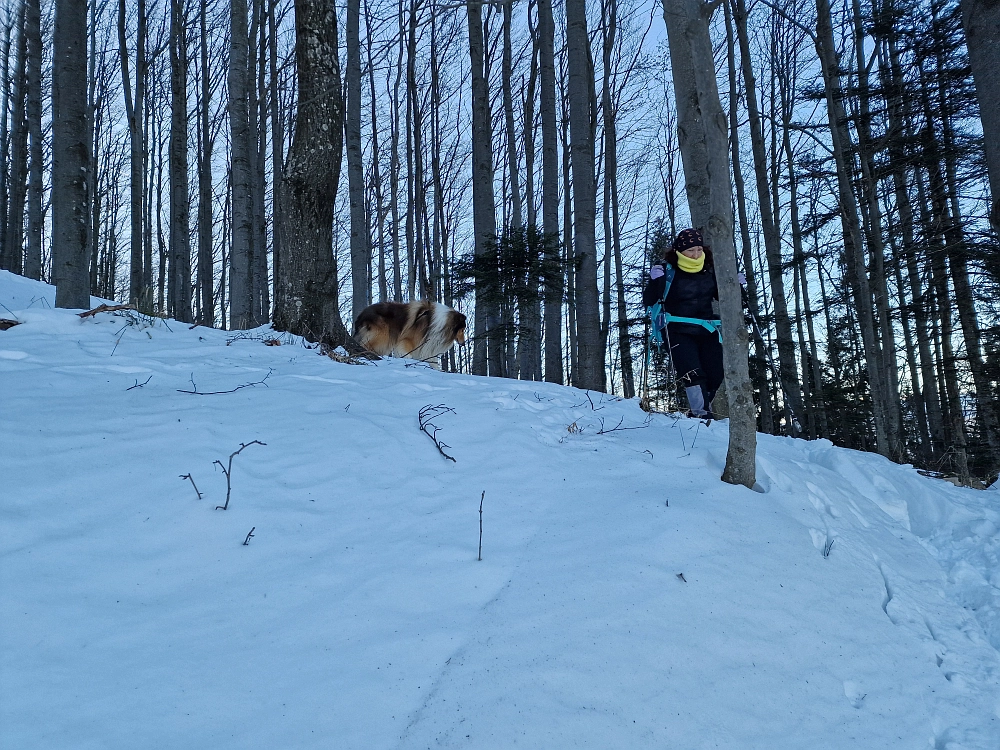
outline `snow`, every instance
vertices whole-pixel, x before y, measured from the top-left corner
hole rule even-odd
[[[1000,513],[996,492],[957,488],[881,458],[817,442],[758,436],[758,492],[721,483],[728,425],[655,414],[648,423],[637,402],[546,384],[448,374],[396,359],[365,366],[337,363],[291,338],[262,328],[244,335],[107,312],[86,319],[53,307],[53,288],[0,271],[0,316],[24,321],[0,335],[0,748],[577,748],[935,748],[996,750],[1000,745]],[[418,413],[426,404],[451,408],[433,420],[450,462],[418,428]],[[225,465],[242,444],[250,444],[232,460],[230,507],[225,512]],[[483,560],[478,561],[481,499]]]

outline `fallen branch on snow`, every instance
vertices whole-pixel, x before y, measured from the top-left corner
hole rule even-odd
[[[433,424],[432,420],[446,413],[455,413],[455,410],[442,404],[440,405],[434,405],[428,404],[421,408],[418,414],[418,420],[421,431],[428,435],[434,443],[441,455],[447,459],[457,463],[456,459],[446,453],[443,449],[452,447],[439,440],[436,436],[439,430],[437,426]]]
[[[216,506],[216,509],[227,510],[230,501],[231,487],[231,468],[233,458],[238,455],[247,447],[254,444],[258,444],[263,446],[267,444],[257,440],[247,443],[242,443],[239,449],[231,454],[228,461],[228,468],[221,463],[218,459],[214,463],[219,465],[222,469],[227,479],[227,492],[225,504],[220,506]]]

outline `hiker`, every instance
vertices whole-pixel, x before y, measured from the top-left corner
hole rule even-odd
[[[684,386],[690,408],[688,416],[712,419],[711,403],[724,378],[722,348],[719,331],[719,317],[713,310],[712,301],[719,298],[711,249],[704,246],[702,235],[697,230],[689,228],[681,232],[666,251],[661,262],[651,268],[649,281],[643,293],[643,303],[647,308],[661,302],[665,316],[654,321],[653,325],[667,323],[662,333],[664,343],[668,346],[678,381]]]

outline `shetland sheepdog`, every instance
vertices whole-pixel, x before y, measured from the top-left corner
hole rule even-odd
[[[449,350],[455,342],[465,344],[466,316],[443,304],[425,300],[420,300],[407,303],[383,302],[371,305],[362,311],[355,322],[353,336],[358,343],[379,356],[405,357],[426,362],[439,370],[439,356]]]

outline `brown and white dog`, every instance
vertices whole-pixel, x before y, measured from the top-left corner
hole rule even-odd
[[[381,356],[405,357],[426,362],[439,369],[438,357],[449,350],[455,342],[465,344],[466,316],[443,304],[425,300],[420,300],[407,303],[383,302],[371,305],[362,311],[355,322],[353,336],[357,342],[369,350]]]

